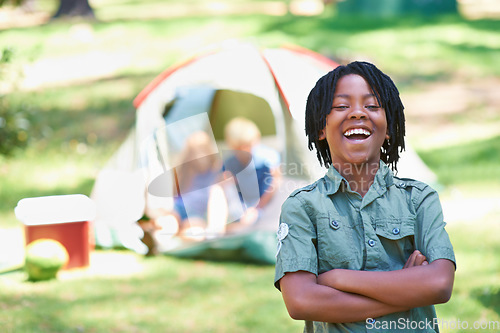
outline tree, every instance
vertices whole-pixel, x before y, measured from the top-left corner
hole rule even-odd
[[[70,17],[78,17],[95,18],[94,12],[88,1],[89,0],[60,0],[59,8],[54,15],[53,18]]]

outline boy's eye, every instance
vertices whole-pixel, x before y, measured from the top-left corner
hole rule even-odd
[[[339,110],[347,109],[349,107],[344,105],[343,105],[339,105],[337,106],[333,106],[332,109]]]
[[[367,105],[366,108],[368,109],[375,110],[373,109],[378,109],[381,107],[377,105]]]

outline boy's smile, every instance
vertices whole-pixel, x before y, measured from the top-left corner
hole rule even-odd
[[[353,74],[349,74],[339,79],[336,88],[331,111],[326,120],[326,126],[320,133],[320,139],[326,139],[329,146],[333,166],[338,169],[343,169],[352,164],[374,163],[377,169],[380,158],[380,150],[387,136],[387,123],[385,111],[379,104],[373,91],[363,77]]]

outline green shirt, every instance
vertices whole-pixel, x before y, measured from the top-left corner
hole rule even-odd
[[[396,178],[385,163],[381,162],[373,183],[364,197],[351,190],[348,183],[332,166],[325,176],[314,183],[293,192],[282,206],[275,278],[275,285],[279,290],[279,280],[288,272],[307,271],[317,275],[333,269],[344,269],[374,271],[389,271],[402,269],[406,261],[413,251],[417,249],[426,256],[429,263],[437,259],[449,259],[455,263],[454,252],[443,222],[442,210],[437,192],[424,183],[414,180]],[[336,324],[317,322],[306,322],[304,332],[401,332],[406,327],[408,332],[438,332],[434,306],[426,306],[377,318],[372,322],[363,321],[354,323]]]

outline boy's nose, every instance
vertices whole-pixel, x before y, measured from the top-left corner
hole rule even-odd
[[[367,117],[367,115],[363,107],[359,106],[355,106],[357,107],[354,107],[349,115],[349,119],[366,119]]]

